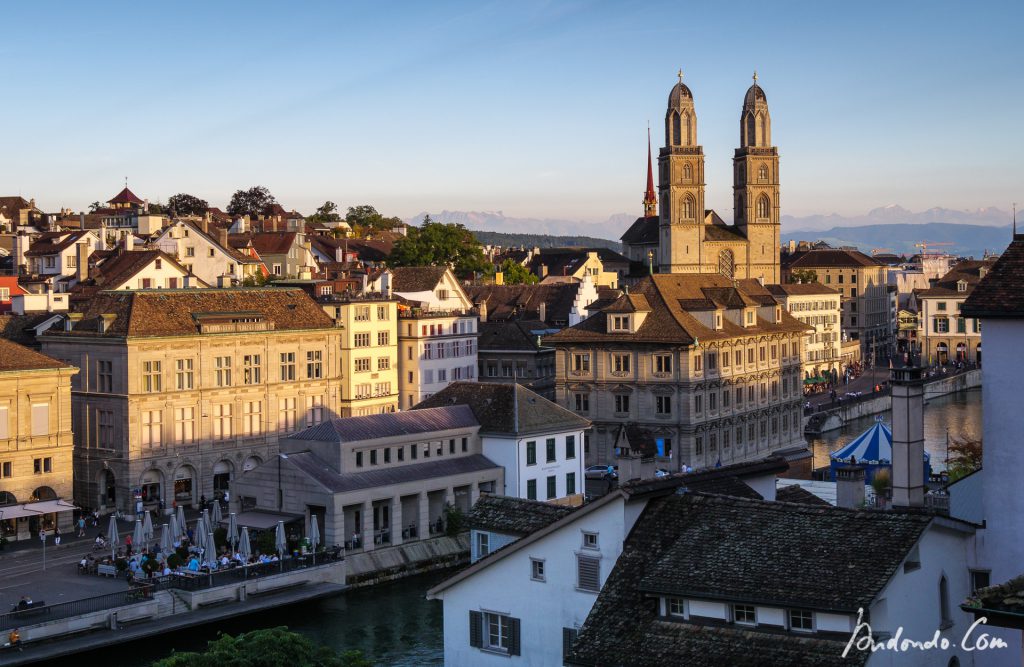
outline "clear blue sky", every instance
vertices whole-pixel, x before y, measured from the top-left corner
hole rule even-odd
[[[5,38],[0,44],[0,66],[8,92],[0,115],[6,146],[0,165],[0,194],[33,195],[46,210],[83,207],[117,193],[126,175],[134,192],[153,201],[186,191],[223,207],[235,189],[263,183],[287,206],[307,212],[328,198],[344,206],[370,202],[386,214],[410,216],[423,210],[503,210],[507,215],[601,219],[618,212],[639,213],[645,174],[647,121],[659,147],[667,95],[680,66],[696,98],[699,139],[707,156],[708,205],[731,214],[731,164],[742,98],[755,67],[767,94],[782,162],[783,213],[857,213],[895,202],[910,209],[1000,207],[1024,198],[1020,157],[1024,145],[1023,2],[761,2],[654,3],[532,2],[21,3],[5,8]]]

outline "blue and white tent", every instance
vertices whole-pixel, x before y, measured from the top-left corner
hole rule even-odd
[[[873,426],[845,446],[830,454],[830,479],[835,482],[837,466],[849,464],[855,460],[856,464],[865,466],[866,480],[869,484],[872,481],[877,470],[882,469],[891,470],[892,460],[892,433],[890,428],[879,418]],[[930,473],[930,455],[925,451],[924,456],[924,481],[926,484]]]

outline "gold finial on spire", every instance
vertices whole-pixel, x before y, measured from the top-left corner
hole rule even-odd
[[[679,84],[682,84],[683,78],[683,72],[681,68],[680,68],[677,73],[678,79]]]
[[[755,85],[757,85],[758,77],[756,70],[754,70],[753,77],[752,76],[754,84]]]

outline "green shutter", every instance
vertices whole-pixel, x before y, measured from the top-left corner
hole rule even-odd
[[[508,651],[509,655],[520,655],[520,619],[511,617],[509,617],[509,642]]]
[[[483,630],[482,629],[482,613],[478,611],[469,611],[470,637],[470,643],[471,647],[481,648],[483,644],[482,639]]]

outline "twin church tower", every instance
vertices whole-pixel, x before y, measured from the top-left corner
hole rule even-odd
[[[679,80],[670,92],[665,120],[665,143],[658,155],[658,191],[655,195],[649,152],[648,183],[644,199],[644,216],[638,219],[623,236],[624,253],[631,259],[649,264],[660,273],[720,273],[731,278],[762,278],[765,283],[778,283],[781,279],[779,265],[780,232],[779,185],[779,160],[777,147],[771,145],[771,121],[766,97],[754,73],[754,83],[745,94],[740,123],[740,145],[733,158],[734,224],[728,226],[714,211],[705,208],[704,152],[697,138],[697,121],[692,91],[683,83],[680,71]]]

